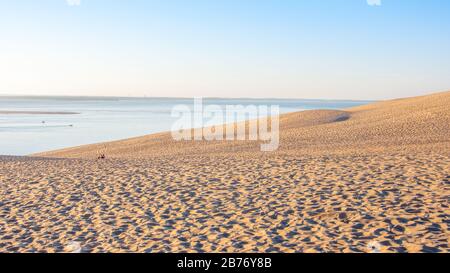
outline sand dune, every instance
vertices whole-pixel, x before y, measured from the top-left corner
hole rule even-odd
[[[427,96],[381,102],[365,106],[348,109],[344,111],[314,110],[282,115],[280,119],[280,149],[274,154],[283,155],[307,155],[352,154],[369,154],[375,152],[411,150],[436,150],[441,151],[444,147],[448,150],[450,138],[450,91]],[[83,158],[95,158],[99,151],[105,151],[109,158],[134,158],[176,155],[210,155],[244,153],[256,153],[261,155],[259,142],[241,141],[217,141],[177,142],[173,140],[170,133],[157,134],[120,141],[90,145],[37,154],[37,156]]]
[[[258,142],[173,142],[169,132],[108,143],[89,145],[44,153],[30,157],[0,157],[0,251],[61,252],[74,241],[80,242],[84,252],[208,252],[449,252],[450,224],[450,91],[428,96],[382,102],[340,111],[310,111],[288,114],[281,117],[280,149],[272,153],[260,153]],[[106,153],[106,160],[96,160],[99,151]]]

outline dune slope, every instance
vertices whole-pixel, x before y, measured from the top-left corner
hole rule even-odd
[[[397,150],[440,150],[444,147],[448,150],[450,138],[450,91],[433,95],[382,102],[340,111],[321,110],[307,111],[283,115],[280,118],[280,146],[277,152],[272,154],[306,155],[311,154],[317,155],[334,154],[361,154]],[[209,155],[245,153],[260,153],[260,142],[244,141],[199,141],[177,142],[173,140],[170,133],[160,133],[126,140],[90,145],[36,154],[36,156],[72,158],[94,158],[101,152],[112,158],[135,158],[177,155],[193,156],[198,155]]]

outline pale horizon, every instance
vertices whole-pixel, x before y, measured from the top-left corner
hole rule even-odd
[[[16,94],[1,94],[0,92],[0,97],[52,97],[75,98],[79,97],[84,98],[148,98],[152,98],[159,99],[157,98],[178,99],[192,99],[197,97],[205,99],[240,99],[244,100],[246,99],[263,100],[267,99],[282,100],[288,100],[292,99],[297,100],[309,100],[338,101],[357,101],[366,102],[385,101],[397,99],[418,97],[441,93],[448,92],[450,91],[450,89],[446,90],[439,90],[422,92],[418,94],[400,97],[389,97],[373,99],[368,98],[364,99],[345,98],[345,97],[340,98],[310,97],[312,98],[300,97],[248,97],[244,96],[240,97],[236,96],[158,96],[136,95],[93,95],[85,94],[81,95],[73,94],[34,94],[30,93]]]
[[[279,100],[308,100],[315,101],[313,100],[334,101],[353,101],[372,102],[382,100],[390,100],[388,99],[350,99],[342,98],[338,99],[330,98],[306,98],[298,97],[300,98],[290,97],[238,97],[216,96],[204,96],[206,97],[198,96],[155,96],[137,95],[133,96],[129,95],[68,95],[46,94],[38,94],[36,95],[28,93],[22,94],[0,94],[0,97],[12,97],[25,98],[29,97],[31,98],[35,97],[37,98],[44,97],[79,98],[135,98],[140,99],[138,98],[172,99],[192,99],[196,98],[211,99],[236,99],[247,100],[245,99],[254,100],[266,100],[270,99]],[[430,92],[422,95],[427,95],[442,92]]]

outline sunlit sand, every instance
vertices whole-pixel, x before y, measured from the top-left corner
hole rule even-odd
[[[339,111],[317,110],[282,115],[280,121],[280,149],[271,153],[260,152],[260,142],[243,141],[199,142],[174,142],[169,132],[120,141],[71,148],[24,157],[0,157],[0,252],[63,252],[76,241],[85,252],[379,252],[448,252],[450,235],[448,229],[450,210],[448,201],[450,191],[450,91],[427,96],[389,101]],[[98,159],[99,154],[104,154],[105,159]]]

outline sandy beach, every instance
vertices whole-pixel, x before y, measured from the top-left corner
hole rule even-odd
[[[449,252],[450,228],[450,91],[426,96],[386,101],[344,110],[313,110],[282,115],[280,119],[280,147],[276,152],[266,153],[260,151],[260,142],[253,141],[175,142],[168,132],[124,140],[64,149],[22,157],[0,157],[0,252],[63,252],[71,242],[79,242],[85,252]],[[98,154],[105,154],[106,159],[98,160]]]

